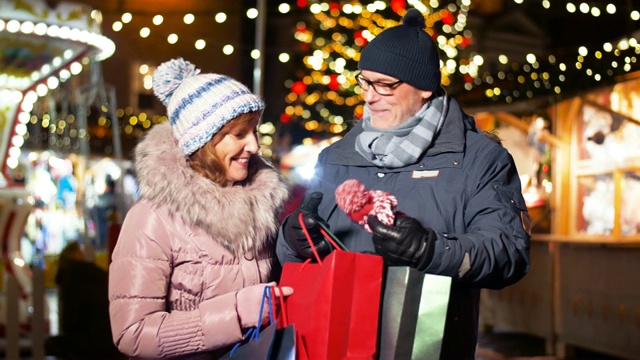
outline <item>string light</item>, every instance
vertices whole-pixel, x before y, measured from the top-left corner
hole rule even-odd
[[[228,18],[227,13],[221,11],[216,13],[196,15],[192,13],[174,14],[171,16],[179,16],[186,25],[190,25],[198,21],[208,22],[207,18],[213,15],[213,20],[219,24],[225,23]],[[151,25],[158,27],[162,26],[166,20],[164,15],[158,14],[153,16],[145,15],[135,15],[139,18],[143,18],[142,22],[149,21],[149,26],[143,26],[137,30],[141,38],[156,41],[154,37],[154,33],[151,29]],[[176,44],[179,40],[184,41],[191,42],[196,50],[203,50],[207,45],[207,39],[189,39],[189,33],[183,34],[171,33],[165,39],[168,44]],[[111,26],[114,32],[118,32],[123,31],[127,25],[131,23],[134,14],[127,12],[121,15],[119,20],[115,20]],[[256,19],[259,14],[258,10],[254,8],[250,8],[245,12],[245,16],[250,19]],[[233,47],[229,48],[228,45],[221,45],[220,50],[223,55],[231,55],[234,51]],[[278,10],[282,13],[290,12],[290,7],[281,5]],[[168,17],[171,15],[165,15]]]
[[[17,58],[16,63],[5,67],[0,75],[0,103],[7,118],[10,140],[3,166],[14,170],[19,164],[19,157],[26,138],[29,134],[26,125],[30,122],[31,114],[38,99],[47,96],[74,75],[79,75],[88,64],[108,58],[115,52],[115,43],[99,33],[102,16],[100,12],[81,6],[77,6],[71,16],[67,13],[55,11],[46,11],[36,17],[31,12],[19,7],[8,9],[0,15],[0,33],[7,33],[9,37],[19,39],[27,45],[37,47],[42,54],[51,54],[50,58],[43,56],[28,58],[32,54],[28,51]],[[62,44],[63,48],[52,52],[48,43]],[[64,128],[65,123],[56,124]],[[35,8],[30,11],[37,12],[39,8]],[[33,21],[24,18],[38,18]],[[17,62],[26,63],[19,66]]]
[[[346,104],[353,110],[353,117],[361,117],[363,112],[361,91],[353,80],[360,50],[385,28],[397,25],[399,16],[403,14],[407,5],[416,8],[424,14],[428,30],[444,55],[441,59],[442,83],[450,93],[459,95],[470,103],[474,101],[486,103],[486,99],[508,103],[541,95],[563,96],[565,89],[571,89],[591,87],[637,69],[639,47],[636,38],[622,38],[612,43],[605,42],[599,47],[583,45],[572,49],[562,49],[562,53],[540,56],[532,53],[523,58],[501,54],[488,56],[465,50],[473,41],[472,33],[465,27],[471,1],[446,2],[409,0],[404,6],[405,1],[375,2],[363,6],[356,1],[341,5],[336,3],[320,2],[302,6],[312,14],[317,24],[298,22],[294,36],[302,50],[308,53],[302,61],[309,72],[303,79],[287,81],[285,85],[291,90],[284,100],[290,104],[281,115],[281,119],[286,122],[293,120],[305,123],[315,122],[305,128],[311,131],[329,131],[336,117],[345,111],[339,107]],[[567,3],[567,12],[579,12],[596,17],[609,16],[618,12],[614,5],[578,5]],[[501,64],[500,68],[490,71],[484,68],[484,64]],[[640,19],[640,13],[634,10],[629,13],[629,19]],[[574,64],[569,72],[567,68],[573,50]],[[551,2],[542,1],[543,9],[551,9]],[[474,94],[479,93],[485,94],[483,98],[477,98]],[[514,1],[521,5],[525,1]],[[566,59],[560,63],[559,58]]]

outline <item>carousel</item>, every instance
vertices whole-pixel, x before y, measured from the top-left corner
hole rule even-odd
[[[102,16],[100,12],[85,5],[71,2],[60,2],[53,8],[43,0],[3,0],[0,5],[0,159],[2,159],[0,175],[0,229],[2,245],[2,293],[0,304],[0,332],[5,333],[7,348],[11,343],[13,337],[31,333],[35,324],[44,324],[46,318],[36,305],[41,303],[37,288],[43,287],[34,281],[34,273],[22,255],[20,245],[28,218],[36,206],[33,194],[25,185],[24,172],[20,168],[20,159],[24,156],[22,147],[29,136],[27,126],[33,119],[32,110],[52,92],[64,90],[82,96],[81,92],[74,91],[88,84],[78,80],[99,62],[111,56],[115,50],[115,43],[101,34]],[[52,115],[60,104],[49,103]],[[85,140],[80,136],[79,143]]]

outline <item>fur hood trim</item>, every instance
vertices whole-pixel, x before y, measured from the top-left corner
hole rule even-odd
[[[288,186],[283,177],[270,165],[263,160],[261,168],[251,183],[244,186],[223,187],[199,175],[187,164],[187,158],[181,150],[168,122],[154,126],[137,146],[135,150],[135,167],[142,197],[160,206],[165,206],[172,214],[180,216],[183,221],[207,232],[212,238],[236,254],[248,252],[259,252],[270,244],[278,229],[277,218],[288,196]]]

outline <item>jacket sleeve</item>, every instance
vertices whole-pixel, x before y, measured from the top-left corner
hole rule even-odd
[[[148,203],[138,202],[128,212],[112,256],[112,262],[109,269],[109,306],[113,340],[120,351],[129,356],[139,358],[163,358],[220,348],[234,343],[242,339],[242,332],[236,310],[236,291],[201,302],[198,308],[188,311],[168,311],[167,296],[172,269],[172,253],[170,235],[165,223],[166,219],[159,215]]]
[[[276,254],[279,262],[282,266],[286,262],[303,262],[305,259],[300,258],[291,248],[286,242],[284,235],[283,228],[289,220],[291,216],[290,214],[282,223],[279,230],[277,239],[276,248]]]
[[[499,146],[492,146],[490,151],[479,154],[467,179],[468,201],[464,210],[465,233],[439,233],[435,251],[434,260],[425,272],[451,276],[459,281],[468,282],[477,287],[499,289],[517,282],[527,273],[529,268],[530,226],[528,214],[521,191],[520,180],[513,159],[506,149]]]

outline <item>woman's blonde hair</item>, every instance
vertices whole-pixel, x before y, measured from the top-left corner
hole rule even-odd
[[[214,135],[210,141],[191,155],[189,159],[191,167],[198,173],[204,177],[222,186],[227,186],[232,184],[226,177],[225,169],[220,158],[216,155],[215,146],[221,142],[226,135],[240,129],[261,116],[261,112],[250,112],[248,113],[243,113],[226,124]],[[250,157],[248,169],[249,173],[243,183],[248,183],[257,172],[258,168],[257,155],[255,154]]]

